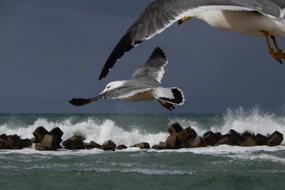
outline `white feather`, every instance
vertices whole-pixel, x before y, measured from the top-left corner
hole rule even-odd
[[[246,11],[232,11],[214,10],[211,11],[203,12],[197,15],[197,18],[203,20],[213,27],[218,28],[229,31],[236,32],[247,35],[262,36],[261,30],[269,32],[271,35],[280,36],[285,36],[285,26],[283,22],[282,24],[282,19],[277,19],[268,17],[254,12]]]
[[[183,12],[176,17],[168,23],[165,27],[161,29],[156,31],[156,33],[145,38],[145,40],[148,40],[152,38],[156,35],[159,34],[176,22],[184,17],[188,16],[191,17],[196,17],[199,13],[214,10],[225,10],[242,11],[252,11],[252,9],[243,7],[235,6],[201,6],[196,8],[190,9],[188,10]]]
[[[156,88],[154,91],[155,97],[159,98],[163,98],[174,99],[173,93],[172,93],[171,89],[160,87]]]
[[[119,99],[126,99],[141,93],[146,92],[150,90],[152,90],[152,88],[146,88],[142,89],[130,91],[127,93],[117,97]]]
[[[112,90],[119,87],[123,86],[127,81],[114,81],[109,83],[108,83],[105,88],[100,94],[102,94]]]
[[[167,88],[159,87],[154,90],[154,97],[158,99],[163,98],[170,99],[168,100],[175,99],[174,95],[172,91],[172,89],[177,89],[181,92],[182,98],[182,102],[178,104],[175,105],[183,105],[185,101],[185,97],[182,90],[176,87]],[[169,103],[174,104],[173,102],[165,100],[162,100]]]
[[[281,18],[284,18],[285,16],[285,9],[284,7],[281,11]]]
[[[254,10],[249,8],[237,6],[201,6],[196,8],[190,9],[182,13],[183,16],[196,17],[194,16],[201,14],[199,13],[210,11],[217,10],[221,10],[238,11],[252,11]],[[177,19],[180,19],[181,17],[181,15],[180,14],[180,18]]]
[[[161,68],[157,73],[157,75],[156,82],[157,80],[160,84],[162,80],[165,72],[165,67],[168,63],[168,61],[166,61],[165,65],[162,67]]]

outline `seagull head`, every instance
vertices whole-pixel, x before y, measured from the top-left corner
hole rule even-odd
[[[99,95],[103,95],[110,91],[111,91],[122,86],[127,82],[125,81],[115,81],[108,83],[105,88]]]

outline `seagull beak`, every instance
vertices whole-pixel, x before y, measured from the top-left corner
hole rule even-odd
[[[103,96],[105,93],[105,91],[103,91],[99,93],[99,96]]]

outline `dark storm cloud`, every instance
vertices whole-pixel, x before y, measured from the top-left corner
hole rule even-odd
[[[201,21],[193,20],[179,27],[175,25],[157,37],[145,43],[124,56],[115,67],[106,80],[101,81],[97,80],[102,67],[112,49],[129,26],[150,1],[114,0],[21,0],[0,0],[0,60],[1,64],[0,75],[0,112],[163,112],[160,106],[155,102],[139,103],[130,103],[115,101],[104,101],[82,108],[75,108],[67,104],[68,99],[74,97],[91,97],[97,94],[109,81],[127,79],[138,66],[144,63],[155,46],[159,45],[164,49],[170,62],[166,69],[163,86],[178,86],[184,90],[187,98],[185,106],[177,108],[177,112],[222,112],[229,108],[236,108],[240,106],[250,108],[258,104],[263,109],[276,112],[284,111],[285,97],[284,78],[285,66],[277,64],[268,56],[263,38],[244,36],[238,34],[219,31],[210,27]],[[279,45],[285,48],[284,40],[282,38]]]

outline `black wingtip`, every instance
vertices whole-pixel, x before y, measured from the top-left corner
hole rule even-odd
[[[155,58],[159,57],[165,59],[166,61],[167,58],[165,53],[163,49],[159,46],[157,46],[154,50],[151,56],[151,58]]]
[[[100,80],[106,77],[112,68],[116,63],[125,53],[129,51],[136,45],[140,44],[143,41],[133,41],[131,36],[131,32],[127,32],[122,38],[116,46],[107,60],[103,68],[99,77],[99,81]]]
[[[83,106],[92,102],[93,100],[94,99],[90,99],[78,98],[73,98],[72,100],[68,100],[70,101],[68,102],[74,106],[79,106],[77,107],[82,106]]]
[[[182,25],[184,23],[181,18],[180,21],[179,19],[177,23],[179,26]]]
[[[180,91],[180,89],[175,87],[176,88],[172,88],[170,89],[172,94],[173,98],[161,97],[160,100],[162,100],[172,104],[179,105],[183,105],[185,101],[185,98],[183,93],[181,89]]]
[[[107,71],[105,71],[104,67],[103,70],[102,70],[98,80],[101,80],[106,77],[109,72],[109,70]]]

